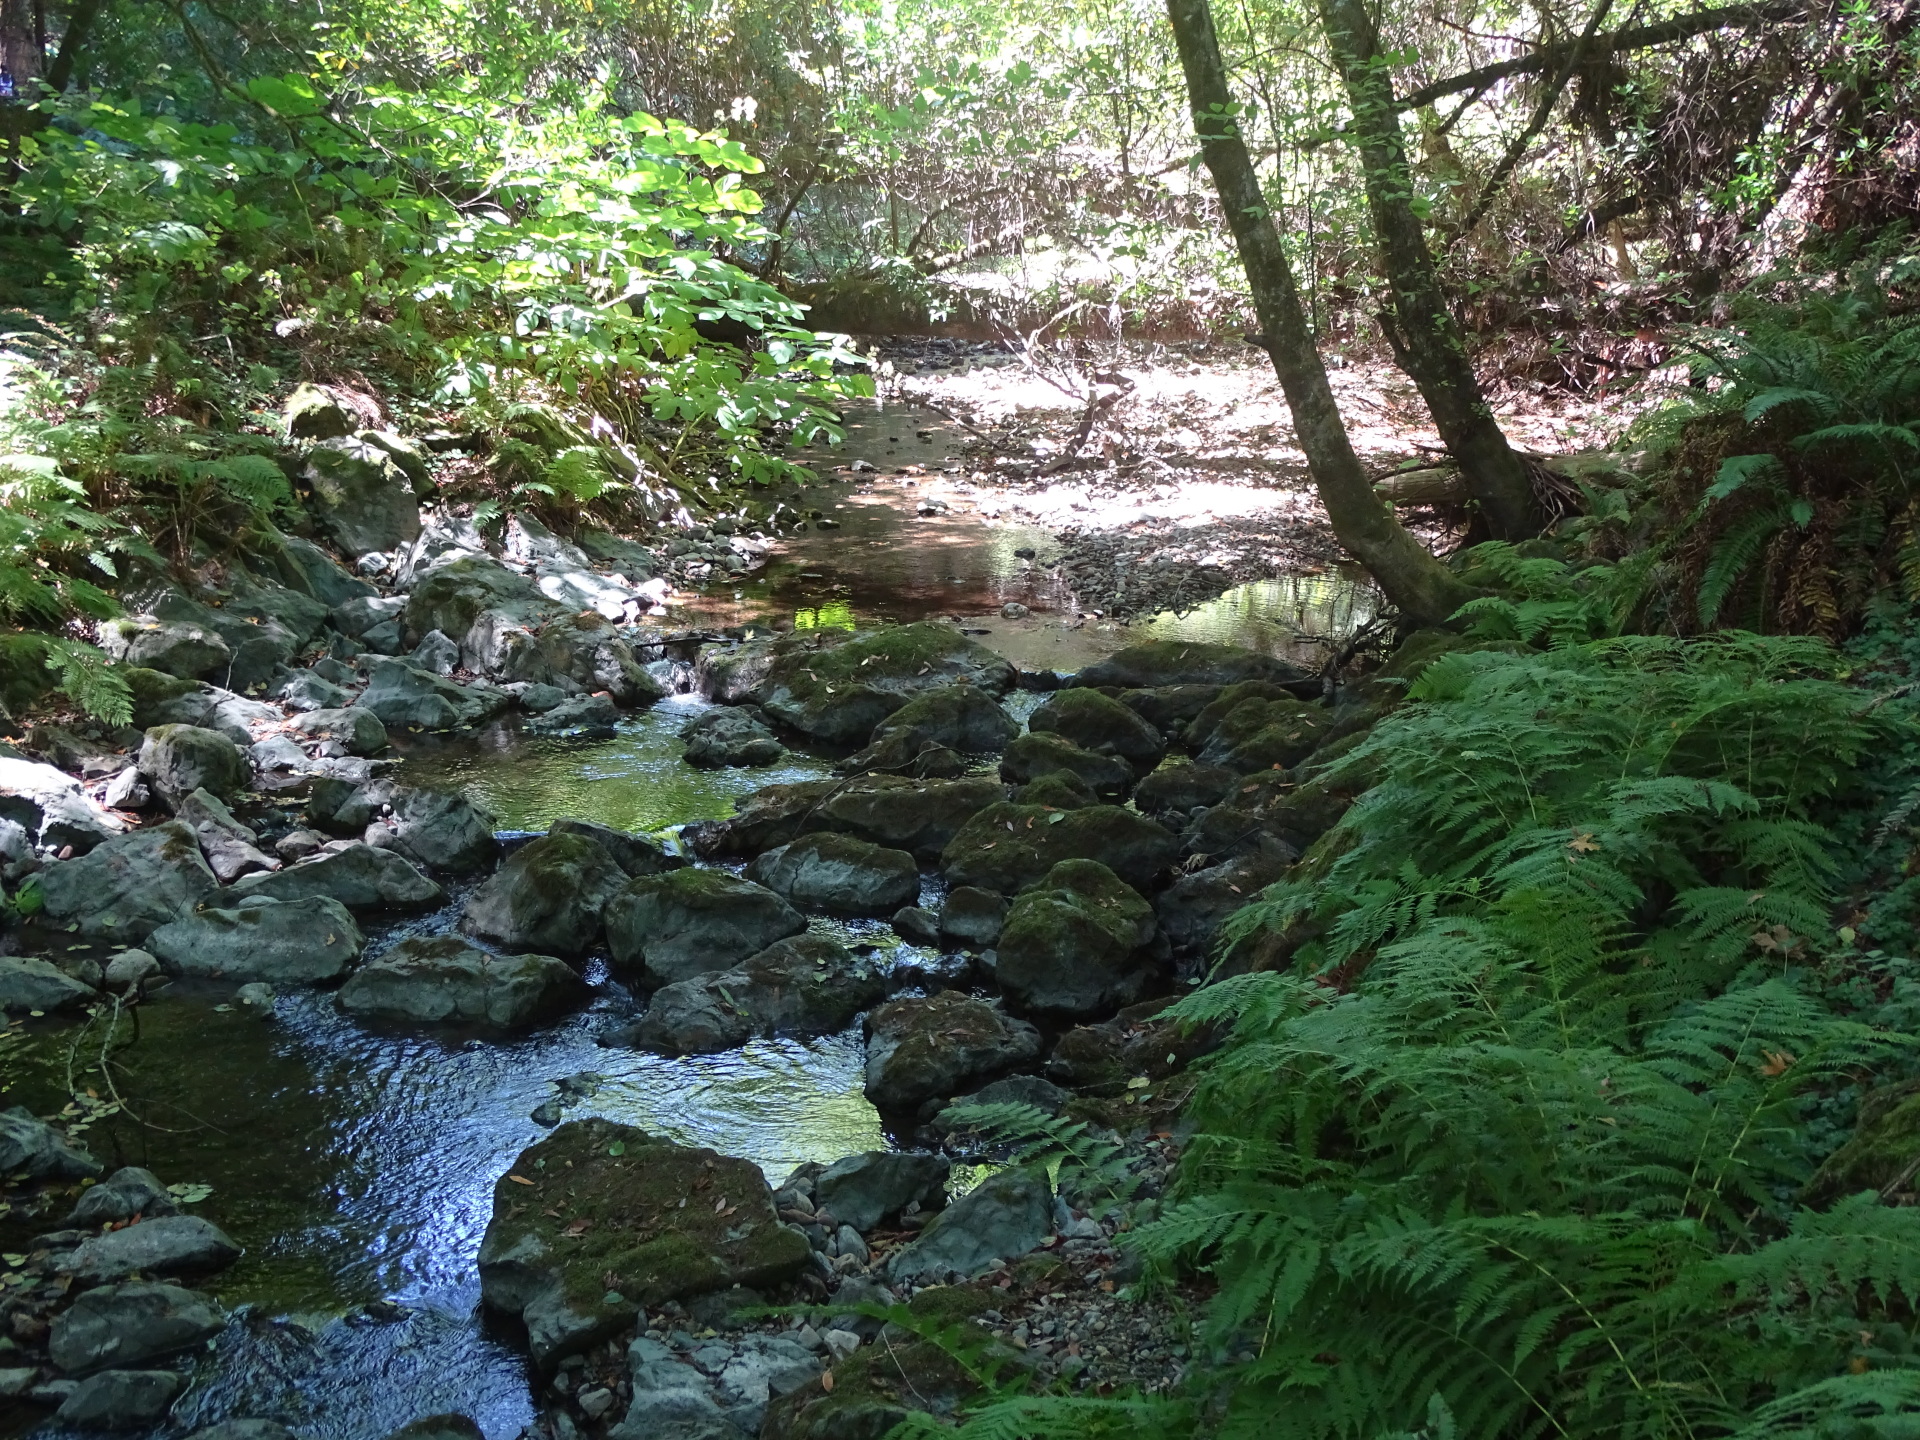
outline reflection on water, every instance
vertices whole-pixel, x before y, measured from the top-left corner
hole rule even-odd
[[[1173,639],[1235,645],[1313,663],[1326,654],[1325,642],[1342,640],[1372,620],[1380,598],[1370,583],[1337,573],[1252,582],[1235,587],[1214,600],[1179,615],[1165,611],[1129,627],[1136,638]]]
[[[543,830],[560,818],[586,819],[630,831],[648,832],[695,819],[721,818],[733,813],[735,798],[766,785],[818,778],[829,774],[829,763],[797,753],[781,765],[752,769],[697,770],[682,763],[681,726],[708,706],[693,696],[677,696],[623,720],[613,741],[587,742],[522,738],[504,727],[475,740],[438,743],[411,751],[405,771],[410,783],[462,788],[492,808],[504,830]]]

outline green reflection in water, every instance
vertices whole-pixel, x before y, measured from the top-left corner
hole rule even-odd
[[[1335,573],[1251,582],[1233,588],[1216,599],[1178,616],[1166,611],[1135,627],[1149,631],[1153,638],[1237,645],[1276,655],[1315,654],[1314,638],[1344,639],[1374,617],[1380,598],[1369,584]]]
[[[811,609],[799,609],[793,614],[794,629],[856,629],[858,622],[851,604],[845,601],[832,601]]]
[[[683,748],[678,729],[706,706],[687,697],[676,697],[622,723],[614,740],[584,743],[526,738],[516,742],[508,732],[498,732],[491,744],[484,742],[414,750],[403,769],[409,783],[460,788],[494,810],[502,829],[542,830],[561,818],[590,820],[625,830],[646,832],[691,820],[723,818],[733,813],[735,798],[767,785],[822,777],[829,773],[829,763],[799,754],[777,766],[750,769],[697,770],[682,763]]]

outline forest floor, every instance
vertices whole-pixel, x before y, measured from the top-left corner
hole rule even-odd
[[[1056,365],[997,342],[896,338],[862,342],[880,363],[881,397],[938,413],[957,427],[957,463],[914,465],[911,445],[875,470],[923,474],[920,503],[1051,530],[1063,541],[1060,571],[1088,615],[1122,618],[1199,604],[1242,582],[1327,571],[1342,558],[1293,437],[1289,412],[1265,355],[1242,345],[1137,346],[1092,365]],[[1615,448],[1666,383],[1577,394],[1529,384],[1507,386],[1492,396],[1496,413],[1514,445],[1544,457]],[[1439,459],[1443,449],[1417,391],[1387,360],[1363,358],[1331,370],[1333,384],[1362,462],[1378,475]],[[1407,520],[1444,547],[1447,517],[1416,511]],[[1088,381],[1105,400],[1074,444],[1088,417]],[[865,466],[841,464],[842,479]]]

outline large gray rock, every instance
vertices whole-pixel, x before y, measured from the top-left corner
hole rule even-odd
[[[1064,860],[1051,868],[1039,886],[1014,899],[997,942],[996,981],[1012,1003],[1020,1009],[1059,1018],[1084,1019],[1100,1016],[1141,999],[1162,970],[1169,951],[1150,904],[1103,865],[1089,860]]]
[[[603,694],[573,696],[546,710],[531,716],[523,722],[522,729],[526,734],[571,740],[607,740],[615,737],[619,713],[612,700]]]
[[[342,550],[355,557],[409,545],[422,533],[418,504],[410,479],[384,448],[346,435],[338,435],[319,441],[308,454],[302,476],[309,493],[310,504],[323,528]]]
[[[360,707],[373,713],[388,728],[443,730],[478,725],[506,711],[511,697],[492,687],[462,686],[426,671],[418,670],[399,660],[384,658],[373,661],[370,683],[360,699]]]
[[[791,1337],[751,1333],[738,1339],[733,1354],[716,1379],[715,1394],[724,1415],[746,1436],[762,1435],[769,1403],[816,1383],[824,1368],[824,1362]]]
[[[471,630],[462,652],[488,663],[476,668],[513,680],[557,684],[565,680],[590,693],[605,692],[618,705],[641,708],[662,698],[665,692],[659,682],[643,668],[627,642],[603,615],[583,610],[544,626],[530,635],[515,626],[501,632],[486,615]]]
[[[996,1261],[1014,1260],[1040,1246],[1053,1231],[1052,1191],[1044,1172],[1019,1168],[994,1174],[933,1219],[917,1239],[893,1256],[886,1269],[891,1281],[941,1282],[955,1276],[968,1279],[985,1271]]]
[[[913,1114],[930,1103],[975,1088],[1010,1071],[1036,1063],[1043,1045],[1035,1027],[1007,1015],[996,1005],[952,990],[926,998],[910,997],[889,1002],[868,1014],[865,1085],[866,1097],[885,1114]]]
[[[35,1117],[22,1106],[0,1111],[0,1174],[24,1173],[31,1179],[76,1180],[98,1176],[103,1167],[83,1150],[71,1145],[62,1134]]]
[[[1036,884],[1062,859],[1098,859],[1135,890],[1148,891],[1179,857],[1179,839],[1161,825],[1130,810],[1108,804],[1065,811],[1002,802],[977,812],[946,847],[940,862],[952,884],[975,886],[1011,896]]]
[[[1239,647],[1186,641],[1156,641],[1126,648],[1081,670],[1068,683],[1077,687],[1116,687],[1126,690],[1182,685],[1227,685],[1250,680],[1318,686],[1318,679],[1295,664]]]
[[[578,835],[599,845],[629,877],[635,878],[663,873],[667,870],[681,868],[685,862],[681,857],[668,853],[663,845],[649,836],[622,831],[594,822],[574,819],[563,819],[553,822],[549,833]]]
[[[355,415],[337,396],[324,386],[303,382],[294,389],[282,406],[281,418],[289,438],[315,441],[346,436],[356,428]]]
[[[102,623],[98,631],[101,648],[113,659],[131,667],[145,668],[186,679],[226,676],[234,655],[225,641],[212,627],[186,621],[165,621],[151,615],[136,615]]]
[[[246,754],[227,736],[212,729],[183,725],[163,725],[148,730],[139,753],[138,769],[170,809],[192,792],[203,789],[224,799],[237,794],[252,777]]]
[[[293,711],[302,712],[345,708],[351,705],[352,697],[350,692],[310,669],[298,669],[282,684],[276,693]]]
[[[168,1412],[184,1384],[182,1376],[170,1371],[130,1370],[110,1370],[85,1378],[61,1403],[54,1418],[63,1425],[83,1430],[139,1430],[156,1425]]]
[[[600,846],[579,835],[550,833],[520,848],[469,898],[460,922],[461,931],[513,951],[535,951],[571,956],[583,955],[595,946],[603,930],[603,911],[628,882],[626,874]]]
[[[876,727],[866,747],[847,760],[842,768],[853,773],[877,770],[904,772],[927,747],[942,747],[962,754],[999,753],[1018,733],[1020,728],[992,695],[974,686],[960,683],[917,695]]]
[[[37,958],[0,956],[0,1012],[48,1012],[83,1007],[96,996],[92,987],[70,977],[51,963]]]
[[[917,864],[908,852],[876,846],[850,836],[828,832],[808,835],[761,855],[748,868],[746,877],[784,897],[795,906],[841,916],[885,916],[918,898],[921,882]]]
[[[197,1346],[222,1330],[227,1315],[216,1303],[194,1292],[166,1283],[133,1282],[86,1291],[52,1322],[48,1350],[54,1365],[67,1374],[79,1375],[105,1368],[129,1368]]]
[[[1061,772],[1075,778],[1093,797],[1123,801],[1133,786],[1136,772],[1131,764],[1120,757],[1089,752],[1056,733],[1031,732],[1020,736],[1007,746],[999,769],[1004,780],[1023,785]],[[1023,793],[1022,803],[1036,803]],[[1057,808],[1079,808],[1075,805]]]
[[[781,897],[763,887],[721,871],[689,868],[631,881],[607,906],[604,923],[615,966],[636,973],[648,986],[661,986],[698,975],[728,969],[780,940],[806,931],[806,919]]]
[[[236,819],[223,801],[202,788],[184,797],[177,807],[177,819],[192,828],[209,867],[220,882],[229,885],[243,874],[280,869],[280,861],[259,850],[257,833]]]
[[[1241,775],[1297,765],[1317,748],[1330,728],[1333,713],[1326,708],[1284,696],[1269,700],[1246,699],[1220,718],[1197,753],[1198,763],[1220,766]]]
[[[733,1048],[761,1035],[816,1035],[836,1032],[885,994],[885,978],[872,963],[824,936],[800,935],[777,942],[735,968],[676,981],[657,990],[631,1036],[633,1043],[661,1054],[710,1053]]]
[[[1054,733],[1086,751],[1123,758],[1139,772],[1151,771],[1164,756],[1166,746],[1160,731],[1131,708],[1092,689],[1068,689],[1059,692],[1035,710],[1028,720],[1031,733]]]
[[[84,1241],[65,1264],[81,1281],[106,1284],[135,1274],[172,1275],[214,1272],[227,1267],[242,1254],[241,1248],[216,1226],[200,1217],[178,1215],[152,1219]]]
[[[425,869],[454,874],[469,874],[491,865],[499,853],[495,815],[463,793],[397,786],[391,790],[389,823],[391,838],[384,842]]]
[[[908,851],[923,860],[936,858],[973,815],[1007,797],[1005,787],[987,776],[970,776],[952,780],[918,780],[886,775],[866,775],[843,781],[823,780],[768,786],[737,801],[738,814],[730,819],[690,826],[684,831],[701,855],[751,857],[811,832],[829,831],[847,834],[885,847]]]
[[[416,644],[436,630],[467,649],[468,637],[484,614],[503,615],[530,629],[562,614],[560,607],[541,593],[533,581],[483,555],[460,555],[433,568],[416,581],[407,598],[403,621],[406,633]],[[479,656],[467,654],[469,666]]]
[[[329,897],[313,896],[284,902],[252,896],[233,909],[206,907],[153,931],[147,946],[173,973],[189,977],[275,985],[319,984],[339,979],[360,955],[366,942],[346,906]]]
[[[763,709],[777,721],[810,737],[831,743],[852,744],[866,740],[877,726],[918,694],[964,681],[993,697],[1012,689],[1016,673],[1010,663],[948,625],[926,622],[859,633],[813,631],[786,638],[770,663],[757,697]]]
[[[405,596],[385,596],[369,594],[354,597],[334,608],[329,617],[334,628],[344,635],[357,639],[403,615],[406,603]]]
[[[316,709],[295,715],[289,722],[289,728],[296,734],[310,740],[335,740],[352,756],[374,756],[388,747],[388,736],[384,723],[374,711],[362,706],[348,706],[344,708]]]
[[[1263,888],[1281,879],[1297,858],[1298,851],[1280,840],[1264,837],[1264,845],[1228,857],[1224,862],[1181,876],[1155,899],[1155,910],[1168,941],[1181,953],[1208,955],[1228,918],[1258,897]]]
[[[67,1220],[69,1226],[96,1228],[104,1224],[124,1222],[138,1216],[153,1217],[175,1214],[177,1207],[163,1184],[147,1169],[129,1166],[117,1170],[105,1180],[83,1190]]]
[[[132,944],[141,942],[156,928],[179,917],[217,889],[217,880],[206,864],[192,829],[176,821],[144,828],[102,844],[88,854],[47,867],[38,877],[45,921],[59,927],[76,926],[81,939]]]
[[[744,1433],[723,1411],[705,1377],[695,1367],[681,1362],[669,1348],[642,1335],[630,1343],[628,1360],[631,1400],[624,1418],[608,1432],[609,1440],[743,1440]]]
[[[839,1159],[814,1179],[812,1199],[817,1208],[829,1211],[835,1220],[863,1233],[912,1204],[931,1210],[942,1206],[952,1165],[945,1157],[937,1154],[872,1151]]]
[[[57,849],[69,845],[82,854],[125,830],[125,824],[96,805],[85,794],[79,781],[56,767],[11,756],[0,756],[0,819],[17,822],[31,839]]]
[[[375,594],[374,587],[366,581],[345,571],[319,546],[304,538],[281,536],[279,553],[270,557],[276,571],[286,584],[311,596],[321,604],[330,608],[338,606],[356,597]]]
[[[787,1281],[808,1262],[806,1237],[778,1222],[766,1182],[757,1165],[700,1148],[678,1146],[625,1125],[591,1118],[561,1125],[521,1155],[495,1186],[493,1214],[477,1257],[483,1304],[524,1321],[534,1361],[545,1367],[632,1324],[637,1309],[741,1286],[764,1288]]]
[[[333,898],[352,911],[432,909],[445,902],[445,890],[396,852],[356,843],[336,850],[325,851],[274,873],[244,876],[232,889],[239,898],[259,896],[282,901],[294,901],[317,897]]]
[[[1170,816],[1181,822],[1196,808],[1216,805],[1226,798],[1240,780],[1238,774],[1222,767],[1196,764],[1167,765],[1148,775],[1135,789],[1133,800],[1138,810],[1156,817]]]
[[[939,916],[940,937],[947,943],[976,950],[991,949],[997,942],[1004,926],[1008,908],[1008,901],[998,893],[969,886],[957,886],[949,891]]]
[[[409,938],[353,973],[339,993],[341,1008],[363,1019],[404,1024],[464,1024],[504,1031],[524,1028],[565,1012],[587,996],[586,984],[572,968],[553,956],[533,954],[502,956],[479,950],[451,935]]]
[[[788,752],[767,726],[761,712],[754,706],[727,707],[717,706],[698,715],[680,729],[680,737],[685,743],[684,760],[697,768],[760,767],[776,764],[787,758]]]

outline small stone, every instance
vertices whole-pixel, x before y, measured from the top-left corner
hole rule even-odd
[[[598,1420],[614,1407],[616,1397],[612,1391],[604,1387],[596,1387],[591,1389],[581,1391],[576,1397],[576,1403],[584,1414],[591,1420]]]
[[[1028,607],[1018,602],[1008,602],[1001,607],[1000,614],[1006,619],[1019,619],[1026,618],[1031,613]]]
[[[861,1337],[849,1331],[840,1329],[828,1329],[822,1338],[825,1346],[836,1362],[844,1360],[858,1350],[861,1344]]]

